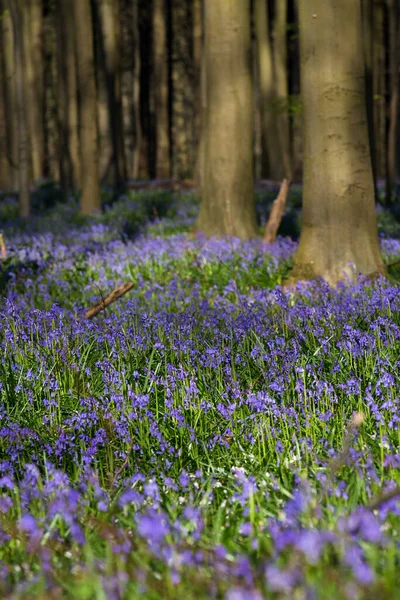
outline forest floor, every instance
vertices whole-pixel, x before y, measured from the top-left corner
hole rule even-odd
[[[45,191],[34,199],[42,214],[23,227],[16,218],[18,207],[13,199],[2,199],[0,209],[6,253],[0,265],[0,598],[36,598],[189,600],[211,598],[230,600],[400,598],[400,466],[400,289],[394,280],[359,281],[333,290],[321,282],[298,286],[295,293],[283,290],[281,284],[290,267],[301,222],[301,191],[293,189],[277,240],[272,246],[232,239],[207,240],[190,233],[199,207],[193,194],[162,191],[132,191],[95,218],[80,217],[74,201],[51,207],[53,196]],[[387,264],[400,257],[400,225],[396,212],[377,208],[382,253]],[[88,321],[84,312],[120,284],[132,281],[132,290]],[[258,190],[257,201],[261,231],[275,192]]]

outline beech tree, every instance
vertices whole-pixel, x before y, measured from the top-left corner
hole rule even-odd
[[[26,76],[24,54],[24,29],[27,25],[23,12],[21,0],[9,0],[8,5],[12,21],[14,41],[15,88],[15,94],[17,118],[18,122],[18,178],[20,217],[26,220],[30,215],[30,159],[29,148],[28,125],[26,115],[26,97],[25,93],[26,87]]]
[[[73,4],[75,24],[75,35],[77,66],[77,73],[80,101],[79,138],[80,142],[81,180],[82,193],[81,198],[81,213],[90,214],[100,211],[101,207],[98,167],[98,149],[96,115],[96,90],[94,68],[93,29],[90,0],[74,0]]]
[[[153,32],[153,88],[155,108],[155,128],[156,146],[155,151],[156,157],[156,176],[159,178],[166,178],[170,177],[170,157],[169,134],[169,117],[168,68],[167,25],[166,0],[153,0]]]
[[[204,73],[203,83],[205,87],[202,125],[201,158],[201,207],[196,228],[208,235],[228,235],[246,239],[257,235],[254,195],[253,166],[253,118],[250,13],[250,0],[204,0],[205,16]]]
[[[379,246],[374,199],[374,188],[366,113],[361,12],[360,0],[302,0],[299,4],[301,77],[301,89],[303,112],[304,158],[303,177],[303,211],[300,241],[294,260],[291,280],[311,279],[321,276],[332,285],[348,276],[353,279],[355,271],[370,276],[385,272]]]

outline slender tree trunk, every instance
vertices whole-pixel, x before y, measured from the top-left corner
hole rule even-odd
[[[199,176],[199,160],[201,132],[202,98],[202,88],[201,84],[202,72],[203,33],[203,0],[193,0],[193,55],[194,75],[195,97],[195,105],[194,132],[195,162],[196,179],[198,180]]]
[[[138,97],[140,110],[140,141],[135,158],[136,159],[137,177],[140,179],[147,179],[153,175],[155,170],[151,154],[151,95],[150,86],[152,66],[152,53],[148,51],[152,46],[150,2],[144,3],[143,0],[138,0],[138,25],[137,38],[140,44],[139,49],[140,60],[138,62],[138,70],[135,75],[140,84],[137,88],[140,97]]]
[[[384,2],[380,0],[374,0],[373,5],[373,78],[374,118],[374,138],[376,141],[376,174],[377,178],[384,178],[386,173],[386,77],[385,44],[385,11]]]
[[[16,110],[18,122],[18,157],[19,191],[20,217],[26,220],[30,215],[30,193],[29,189],[30,179],[29,151],[28,128],[25,109],[26,101],[25,94],[26,86],[24,64],[24,28],[28,25],[24,22],[22,6],[20,0],[9,0],[9,9],[11,16],[13,28],[14,42],[15,87]]]
[[[69,0],[59,0],[57,7],[57,50],[58,72],[58,99],[57,104],[58,108],[60,151],[60,175],[63,188],[67,193],[74,189],[79,187],[80,175],[79,143],[78,130],[78,111],[74,32],[73,16],[69,7]]]
[[[4,9],[0,23],[2,30],[2,45],[4,64],[4,90],[5,110],[6,118],[5,122],[7,146],[6,158],[11,170],[11,185],[13,189],[17,190],[19,185],[18,158],[18,117],[15,108],[17,106],[15,76],[16,76],[15,65],[15,56],[13,26],[10,11]],[[1,5],[7,8],[7,0]]]
[[[172,166],[173,176],[178,179],[190,178],[193,174],[195,166],[195,159],[193,150],[194,128],[194,109],[195,101],[193,71],[192,20],[192,4],[184,0],[174,0],[171,4],[172,37],[172,142],[173,162]]]
[[[361,5],[362,10],[363,44],[365,68],[366,107],[367,113],[368,130],[373,174],[374,179],[375,201],[378,201],[377,186],[377,163],[374,124],[374,101],[373,68],[374,61],[373,46],[373,0],[362,0]]]
[[[81,201],[81,212],[86,215],[101,211],[100,191],[98,169],[98,150],[96,116],[96,90],[94,70],[93,31],[90,0],[74,0],[73,4],[75,21],[77,67],[77,71],[80,100],[80,126],[79,131],[80,145],[82,190]]]
[[[136,178],[138,171],[138,151],[140,140],[140,106],[139,102],[140,96],[140,61],[138,0],[121,0],[120,24],[122,44],[121,55],[121,85],[124,139],[127,175],[131,179]]]
[[[300,242],[294,261],[292,280],[311,279],[321,276],[332,286],[347,276],[354,279],[354,270],[369,276],[385,272],[379,248],[374,200],[374,192],[366,113],[360,0],[303,0],[299,3],[301,62],[301,88],[303,108],[304,148],[303,218]],[[352,43],[339,43],[338,40],[351,40]]]
[[[45,154],[44,175],[54,181],[58,181],[60,177],[60,144],[58,122],[57,90],[59,81],[57,63],[57,29],[55,4],[49,4],[46,16],[44,22],[44,56],[46,67],[44,71],[44,121],[45,143]]]
[[[273,58],[273,52],[269,29],[269,0],[254,0],[254,18],[256,39],[258,74],[259,79],[260,91],[261,133],[262,155],[262,166],[261,173],[263,177],[279,180],[283,177],[284,171],[284,167],[278,133],[278,122],[274,108],[276,104]]]
[[[170,178],[170,172],[169,115],[168,74],[167,31],[167,8],[165,0],[153,0],[153,29],[152,33],[153,41],[153,92],[155,108],[156,168],[156,176],[159,178]]]
[[[254,194],[253,167],[253,115],[250,14],[250,0],[235,2],[224,0],[205,0],[205,39],[204,50],[205,72],[205,103],[203,127],[202,158],[203,169],[201,191],[201,209],[196,229],[208,235],[225,235],[236,236],[243,239],[257,236]]]
[[[275,16],[273,33],[274,73],[276,92],[276,102],[277,114],[275,115],[278,125],[279,140],[284,169],[284,176],[290,180],[292,179],[292,161],[290,139],[290,132],[288,108],[289,101],[288,92],[287,48],[287,0],[278,0],[275,4]]]
[[[134,126],[134,145],[132,169],[134,179],[138,178],[139,172],[139,166],[142,143],[142,136],[141,113],[140,105],[141,91],[141,64],[140,41],[140,23],[139,0],[133,0],[133,21],[134,43],[134,59],[133,82],[133,96],[134,118],[133,124]]]
[[[106,160],[112,164],[112,177],[114,185],[119,188],[126,176],[126,172],[123,139],[123,129],[121,95],[120,64],[120,33],[118,16],[119,0],[99,0],[98,4],[99,16],[98,21],[100,29],[99,36],[99,61],[102,72],[100,77],[101,117],[101,130],[103,134],[102,141],[106,150]]]
[[[8,148],[7,143],[6,119],[7,117],[6,111],[5,96],[6,92],[5,87],[4,52],[3,44],[0,44],[0,191],[8,190],[12,188],[12,173],[10,165],[7,159]],[[4,9],[0,1],[0,14],[2,14]],[[1,30],[0,32],[0,39],[2,39]]]
[[[386,186],[386,201],[391,203],[396,173],[396,151],[399,105],[400,69],[400,7],[397,1],[392,0],[388,0],[389,24],[389,86],[390,90],[388,118],[387,161]]]
[[[26,18],[27,26],[24,32],[25,53],[26,61],[25,65],[27,84],[27,102],[26,107],[28,118],[33,180],[35,181],[43,177],[44,168],[44,59],[43,42],[44,38],[43,23],[43,9],[42,0],[28,0],[24,6],[26,13]]]

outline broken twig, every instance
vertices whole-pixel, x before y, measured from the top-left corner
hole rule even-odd
[[[7,252],[6,254],[6,247],[3,235],[4,234],[0,233],[0,249],[2,261],[6,259]]]
[[[90,319],[96,315],[102,310],[109,305],[122,296],[134,287],[134,282],[129,282],[119,286],[116,288],[100,302],[88,309],[85,315],[85,319]]]
[[[274,200],[268,220],[265,227],[263,240],[263,244],[271,244],[275,241],[277,234],[283,215],[289,190],[291,182],[286,178],[282,181],[277,198]]]

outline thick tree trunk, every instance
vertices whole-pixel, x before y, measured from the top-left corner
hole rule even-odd
[[[155,143],[156,163],[156,177],[162,179],[170,177],[171,172],[170,165],[169,122],[168,67],[167,38],[167,9],[165,0],[153,0],[153,29],[152,33],[153,43],[153,79],[152,83],[154,103],[155,133],[156,145]]]
[[[303,0],[299,4],[301,60],[301,84],[303,111],[304,143],[303,219],[299,246],[293,262],[292,280],[322,277],[332,286],[346,277],[354,278],[354,270],[368,276],[385,272],[379,248],[374,200],[374,192],[366,114],[360,0],[322,0]],[[351,43],[341,42],[350,39]]]
[[[98,18],[99,30],[98,42],[99,52],[98,61],[100,72],[99,76],[100,120],[100,130],[102,134],[100,147],[103,145],[105,162],[102,166],[101,172],[104,174],[111,169],[112,173],[111,180],[118,189],[126,177],[126,173],[123,138],[123,128],[121,98],[120,63],[119,10],[119,0],[98,0]]]
[[[30,193],[29,189],[30,179],[28,126],[26,116],[26,102],[25,93],[26,87],[24,62],[24,40],[23,42],[24,28],[28,25],[24,21],[22,8],[20,0],[9,0],[9,10],[11,15],[13,28],[14,42],[15,87],[16,110],[18,122],[18,157],[19,191],[20,217],[26,220],[30,215]]]
[[[8,0],[4,0],[2,4],[4,8],[0,24],[2,28],[2,47],[4,63],[4,88],[5,112],[6,116],[5,123],[7,144],[6,149],[6,155],[7,161],[11,170],[11,187],[17,191],[19,184],[18,161],[18,118],[15,108],[17,104],[16,95],[15,74],[14,39],[12,21],[10,11],[6,9]]]
[[[196,229],[208,235],[228,235],[246,239],[257,235],[254,195],[253,166],[253,116],[250,17],[250,0],[242,0],[238,2],[222,0],[205,0],[205,41],[204,50],[205,72],[205,103],[203,127],[202,158],[203,169],[201,191],[202,204]]]
[[[292,161],[290,139],[290,133],[288,107],[289,103],[288,90],[287,48],[287,13],[288,11],[287,0],[278,0],[275,4],[275,14],[273,34],[274,74],[276,93],[276,107],[277,111],[275,117],[278,124],[278,136],[283,164],[285,177],[292,180]]]
[[[254,20],[255,28],[258,72],[260,92],[261,134],[262,160],[261,177],[279,180],[283,177],[284,168],[278,134],[278,124],[274,108],[276,103],[272,44],[269,29],[269,0],[254,0]]]
[[[75,21],[75,32],[78,82],[80,98],[80,126],[79,130],[80,146],[82,190],[81,199],[81,212],[86,215],[101,211],[101,206],[98,167],[98,151],[96,117],[96,90],[94,70],[93,34],[90,0],[74,0],[73,6]]]

